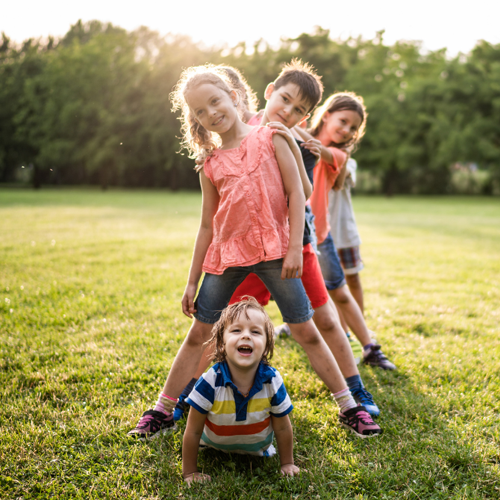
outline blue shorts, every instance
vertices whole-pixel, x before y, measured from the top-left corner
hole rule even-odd
[[[197,311],[194,315],[196,319],[204,323],[211,324],[215,323],[219,318],[223,309],[227,307],[234,292],[250,273],[256,274],[262,281],[272,295],[278,306],[285,322],[294,324],[306,322],[313,316],[314,312],[303,286],[301,279],[281,279],[283,259],[273,260],[274,261],[261,262],[252,266],[227,268],[222,275],[206,273],[194,305]]]
[[[318,258],[325,283],[327,290],[333,290],[338,289],[346,284],[345,277],[333,239],[330,232],[327,237],[318,247],[319,253]]]

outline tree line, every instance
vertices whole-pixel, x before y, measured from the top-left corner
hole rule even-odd
[[[30,181],[36,187],[46,184],[150,187],[197,188],[199,183],[192,162],[180,149],[178,117],[171,112],[168,96],[184,67],[208,62],[233,65],[241,70],[261,99],[267,84],[275,79],[283,63],[297,57],[312,64],[323,78],[326,97],[336,91],[351,90],[363,96],[368,110],[367,132],[355,156],[361,168],[376,180],[376,189],[387,193],[445,193],[453,191],[452,180],[456,169],[483,172],[481,192],[500,194],[500,47],[481,40],[469,54],[448,59],[445,49],[425,53],[418,42],[401,41],[391,46],[384,44],[382,31],[373,39],[351,38],[345,41],[333,40],[328,30],[317,27],[314,32],[283,40],[278,47],[272,47],[262,39],[250,47],[242,43],[230,48],[207,48],[186,36],[168,35],[164,37],[144,27],[132,32],[97,21],[85,23],[79,21],[59,40],[27,40],[20,44],[15,43],[3,32],[0,47],[0,182]]]

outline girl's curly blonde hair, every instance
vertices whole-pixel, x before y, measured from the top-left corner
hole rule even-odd
[[[190,158],[202,158],[208,156],[221,145],[220,137],[216,134],[207,130],[197,122],[188,105],[186,99],[186,94],[192,91],[202,84],[212,84],[229,94],[235,91],[238,96],[238,102],[244,102],[245,98],[245,87],[234,85],[226,67],[222,66],[216,66],[212,64],[208,64],[201,66],[193,66],[183,71],[179,80],[170,95],[170,99],[172,103],[172,111],[181,110],[181,130],[183,138],[182,142],[182,146],[188,149]],[[242,109],[237,109],[240,113]]]
[[[274,347],[274,327],[269,317],[264,309],[257,301],[254,297],[248,296],[244,296],[242,301],[236,303],[229,306],[223,310],[220,318],[214,325],[212,329],[212,337],[204,344],[213,347],[213,361],[218,362],[224,362],[226,359],[226,354],[224,340],[224,332],[228,326],[236,321],[242,313],[248,317],[247,310],[252,309],[260,311],[264,317],[264,329],[266,337],[266,345],[262,360],[263,363],[268,364],[273,355]]]
[[[319,133],[324,125],[323,116],[327,113],[331,113],[346,110],[357,112],[362,120],[361,125],[353,136],[348,142],[341,144],[332,143],[331,145],[343,149],[350,148],[350,151],[353,152],[365,133],[366,127],[367,112],[364,103],[363,98],[352,92],[340,92],[332,95],[318,108],[315,111],[311,120],[311,126],[309,131],[315,138]]]

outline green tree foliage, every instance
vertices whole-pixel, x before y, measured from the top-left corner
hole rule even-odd
[[[217,49],[195,44],[186,36],[161,36],[144,27],[132,32],[96,21],[85,23],[78,21],[59,42],[29,40],[18,46],[3,33],[0,48],[0,182],[11,182],[22,165],[33,164],[33,182],[38,187],[42,182],[72,184],[91,183],[100,185],[194,187],[198,185],[192,161],[179,151],[179,123],[175,114],[171,113],[168,97],[183,68],[208,62],[233,65],[242,71],[261,99],[267,84],[275,79],[283,63],[298,57],[313,64],[323,78],[326,96],[336,91],[351,90],[363,96],[369,112],[367,133],[356,156],[362,167],[380,178],[385,192],[441,193],[449,190],[451,165],[474,163],[491,173],[491,181],[484,189],[491,191],[494,182],[500,183],[500,47],[481,41],[469,55],[448,59],[445,50],[423,53],[418,42],[399,42],[389,47],[383,43],[383,31],[372,40],[350,39],[344,42],[332,39],[329,31],[319,27],[294,39],[283,39],[278,47],[272,47],[262,39],[249,48],[243,42],[231,48]]]

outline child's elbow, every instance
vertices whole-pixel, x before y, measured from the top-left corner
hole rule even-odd
[[[304,191],[305,201],[306,201],[311,197],[313,190],[312,186],[310,183],[306,186],[304,186]]]

